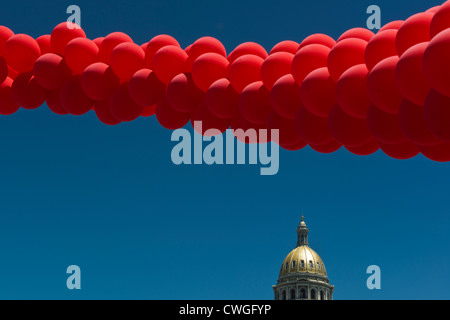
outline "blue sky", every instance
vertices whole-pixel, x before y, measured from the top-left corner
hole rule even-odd
[[[310,231],[310,246],[323,258],[331,283],[335,285],[335,299],[449,299],[449,188],[450,164],[433,162],[421,156],[403,161],[391,159],[380,151],[368,157],[352,155],[344,149],[329,155],[319,154],[308,147],[296,152],[280,150],[280,170],[276,176],[259,176],[259,165],[197,165],[175,166],[171,161],[171,132],[159,126],[155,118],[145,118],[112,127],[101,124],[92,112],[80,117],[54,115],[44,106],[36,110],[19,110],[14,116],[0,116],[0,169],[0,299],[271,299],[282,260],[296,245],[296,227],[303,212]],[[311,33],[322,32],[336,38],[348,28],[365,26],[367,6],[374,3],[381,7],[382,23],[407,17],[435,5],[440,1],[271,1],[164,1],[39,1],[1,2],[0,7],[0,24],[35,37],[50,32],[55,25],[67,19],[66,9],[69,4],[79,4],[82,14],[82,26],[90,39],[116,31],[126,32],[139,44],[161,33],[172,34],[184,47],[204,35],[215,36],[223,42],[228,51],[244,41],[258,42],[268,50],[277,42],[288,39],[299,42]],[[73,264],[81,266],[81,291],[66,289],[66,267]],[[373,263],[381,267],[381,290],[368,291],[366,268]]]

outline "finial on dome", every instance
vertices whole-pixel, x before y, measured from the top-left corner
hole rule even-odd
[[[301,221],[297,229],[297,233],[298,237],[297,246],[304,245],[308,245],[308,229],[305,222],[304,221],[304,217],[302,213],[301,217]]]
[[[301,221],[304,221],[304,217],[302,213],[301,217]]]

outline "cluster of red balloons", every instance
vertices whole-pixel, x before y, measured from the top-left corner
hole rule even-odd
[[[154,115],[162,126],[169,129],[181,128],[189,122],[202,121],[200,134],[209,135],[207,129],[217,129],[214,134],[228,129],[279,129],[279,146],[289,150],[297,150],[309,145],[316,151],[329,154],[343,147],[356,155],[369,155],[380,149],[392,158],[407,159],[421,153],[434,161],[450,161],[450,1],[412,16],[404,21],[393,21],[382,27],[377,33],[361,28],[349,29],[336,40],[324,34],[313,34],[301,42],[281,41],[268,52],[257,43],[247,42],[237,46],[228,56],[222,42],[212,37],[202,37],[184,49],[172,36],[159,35],[142,45],[135,44],[129,36],[119,31],[91,41],[79,26],[66,21],[55,27],[51,34],[36,39],[24,34],[15,34],[9,29],[0,25],[0,114],[9,115],[21,108],[34,109],[45,103],[56,114],[82,115],[93,109],[101,122],[110,125]],[[235,135],[245,143],[262,142],[247,139]],[[270,135],[263,139],[270,142]]]

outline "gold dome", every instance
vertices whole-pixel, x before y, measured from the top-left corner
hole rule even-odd
[[[295,273],[311,273],[323,276],[327,276],[325,265],[319,255],[307,245],[302,245],[297,247],[288,254],[284,260],[279,275],[280,277],[288,275]]]

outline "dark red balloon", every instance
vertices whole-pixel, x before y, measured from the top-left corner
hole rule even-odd
[[[8,73],[9,71],[8,66],[4,58],[5,57],[0,56],[0,83],[1,83],[8,77]]]
[[[239,95],[233,88],[229,80],[224,78],[222,78],[214,82],[209,88],[206,94],[206,105],[209,111],[215,116],[219,118],[228,119],[234,118],[238,114],[239,110]]]
[[[448,142],[443,142],[439,144],[431,146],[418,146],[419,149],[422,154],[426,157],[434,161],[442,162],[446,162],[450,161],[450,143]]]
[[[158,79],[153,71],[149,69],[144,68],[136,72],[130,79],[128,88],[130,96],[135,103],[144,107],[147,106],[152,106],[156,104],[161,98],[165,93],[165,85]]]
[[[331,135],[336,141],[343,145],[352,147],[356,147],[361,146],[369,142],[372,138],[372,136],[365,119],[361,119],[355,118],[350,116],[346,113],[336,104],[332,109],[329,114],[328,119],[328,128]]]
[[[68,114],[67,110],[62,106],[60,96],[60,92],[59,88],[54,90],[48,91],[46,99],[46,103],[50,110],[56,114],[60,115],[64,115]]]
[[[0,114],[3,115],[10,115],[14,113],[19,109],[19,105],[15,102],[12,95],[11,88],[13,81],[11,78],[6,78],[0,85]]]
[[[186,74],[182,73],[173,78],[169,85],[168,84],[166,95],[167,101],[175,111],[192,113],[200,104],[204,99],[205,95],[195,84],[190,73]]]
[[[340,149],[342,145],[337,142],[333,140],[333,141],[330,142],[325,144],[317,145],[310,144],[310,147],[314,150],[321,153],[331,153],[336,151]]]
[[[450,59],[448,58],[450,55],[450,28],[441,32],[430,41],[427,46],[423,56],[423,71],[427,82],[433,89],[445,95],[450,97]]]
[[[369,70],[372,70],[375,65],[381,61],[389,57],[394,56],[398,56],[395,44],[395,41],[398,30],[396,29],[390,29],[377,33],[368,43],[365,52],[365,62]]]
[[[379,141],[378,143],[383,152],[387,155],[395,159],[403,160],[411,158],[415,156],[419,153],[419,150],[416,145],[409,141],[401,142],[403,143],[394,144],[390,144],[384,143]]]
[[[441,5],[435,12],[434,16],[432,18],[430,25],[430,37],[433,38],[442,31],[446,29],[450,28],[450,2],[448,1],[447,1]]]
[[[327,67],[323,68],[320,68],[313,71],[304,79],[300,89],[301,99],[304,107],[311,113],[317,116],[323,117],[327,117],[330,111],[336,102],[335,92],[336,88],[336,84],[332,79]]]
[[[297,84],[301,86],[306,76],[311,72],[319,68],[327,67],[327,61],[329,53],[331,49],[328,47],[321,44],[311,44],[301,48],[295,55],[293,59],[291,68],[291,72],[297,83]]]
[[[401,104],[398,115],[399,124],[401,130],[406,137],[414,143],[418,145],[434,145],[438,144],[443,141],[440,139],[430,131],[426,125],[424,117],[424,107],[420,105],[415,104],[405,99],[404,99]]]
[[[110,110],[110,101],[108,100],[105,100],[101,101],[97,101],[95,104],[95,112],[99,120],[103,123],[109,125],[116,125],[120,123],[121,123],[121,121],[116,119],[112,114]]]
[[[72,77],[61,87],[60,94],[60,99],[62,107],[69,113],[73,115],[81,115],[87,113],[94,106],[94,101],[87,96],[84,92],[82,88],[81,81],[81,76],[77,75]]]
[[[57,54],[51,53],[47,53],[38,58],[35,62],[33,72],[37,82],[44,88],[50,90],[54,90],[60,88],[71,75],[71,71],[66,64],[63,58]]]
[[[338,42],[331,50],[328,57],[327,65],[332,78],[334,82],[337,82],[339,78],[346,70],[355,65],[365,63],[365,50],[367,45],[367,41],[361,39],[353,38],[348,38]]]
[[[304,146],[306,145],[306,141],[304,143],[297,133],[295,126],[295,120],[285,118],[277,114],[276,112],[272,111],[269,115],[267,125],[268,130],[279,130],[279,146],[288,146],[297,145],[303,142]]]
[[[40,48],[41,55],[52,52],[51,41],[51,35],[50,35],[46,34],[48,35],[43,35],[37,38],[36,37],[36,42],[37,42]]]
[[[294,56],[292,53],[284,52],[276,52],[269,55],[264,61],[261,67],[261,78],[264,84],[268,90],[271,90],[272,86],[278,79],[287,74],[291,73],[291,67]]]
[[[110,66],[102,62],[98,62],[93,64],[86,68],[81,77],[81,82],[84,93],[91,99],[96,101],[100,101],[108,99],[114,90],[119,84],[119,79],[115,75],[112,70]]]
[[[338,38],[337,42],[339,42],[345,39],[354,38],[360,39],[369,42],[374,35],[374,33],[373,32],[367,29],[363,28],[353,28],[346,31]]]
[[[229,69],[229,79],[231,84],[235,90],[240,94],[244,88],[251,83],[261,80],[261,69],[264,59],[256,55],[251,54],[247,54],[239,57],[232,63]]]
[[[4,52],[3,52],[5,44],[9,38],[13,36],[14,34],[14,32],[8,28],[4,26],[0,26],[0,55],[3,56]]]
[[[296,82],[292,74],[287,74],[276,81],[270,93],[271,101],[273,109],[280,115],[286,118],[294,120],[298,111],[301,106],[300,87]]]
[[[416,44],[422,42],[426,42],[430,41],[430,24],[433,17],[434,13],[430,12],[422,12],[412,16],[405,20],[398,30],[396,38],[396,47],[398,55],[400,56],[409,48]]]
[[[230,126],[231,123],[231,119],[227,119],[219,118],[213,115],[207,108],[205,103],[202,103],[192,115],[190,121],[195,131],[200,134],[204,136],[216,136],[219,132],[221,133],[225,132]],[[201,122],[201,124],[198,123]]]
[[[357,155],[364,156],[372,154],[379,150],[379,145],[376,139],[372,138],[371,140],[364,144],[360,146],[355,147],[345,146],[346,149],[350,152]]]
[[[395,72],[395,78],[397,86],[400,92],[405,98],[414,103],[419,105],[423,105],[426,97],[431,88],[425,78],[422,65],[423,56],[428,43],[423,42],[415,45],[406,50],[400,58],[397,64]]]
[[[269,90],[265,87],[262,81],[257,81],[247,86],[242,92],[239,99],[239,108],[240,112],[245,119],[253,123],[262,124],[266,123],[268,117],[272,109],[270,101],[270,94]]]
[[[303,140],[309,144],[317,145],[321,145],[329,143],[334,140],[329,131],[327,118],[319,117],[314,115],[309,112],[302,106],[298,111],[295,120],[295,126],[298,136]]]
[[[46,93],[45,89],[40,86],[31,72],[27,72],[19,75],[14,81],[11,88],[13,98],[16,104],[26,109],[33,109],[37,108],[43,104],[46,97]]]
[[[367,114],[368,109],[371,103],[366,89],[367,85],[368,70],[365,64],[360,64],[350,68],[341,75],[336,85],[336,99],[342,110],[351,116],[356,118],[365,119]]]
[[[270,142],[272,138],[270,132],[267,128],[267,123],[261,124],[256,124],[246,120],[242,116],[238,116],[234,118],[231,124],[232,131],[237,140],[243,143],[249,144],[260,143],[265,143]]]
[[[446,141],[450,141],[450,97],[445,96],[441,94],[434,90],[431,90],[426,99],[423,110],[425,122],[427,126],[433,134]]]
[[[402,132],[399,124],[398,115],[396,115],[382,111],[372,104],[369,108],[367,115],[367,124],[370,131],[375,138],[380,142],[395,144],[404,142],[408,140],[406,136]]]
[[[111,96],[109,104],[109,109],[113,117],[118,120],[127,122],[134,120],[140,116],[144,107],[136,104],[130,96],[128,89],[128,81],[120,85]]]
[[[384,59],[378,63],[369,73],[367,81],[367,92],[372,103],[376,105],[379,109],[392,114],[397,114],[400,104],[403,99],[403,97],[398,88],[395,79],[395,72],[397,63],[399,58],[395,56]]]
[[[190,113],[185,113],[177,111],[169,105],[166,98],[164,96],[158,103],[156,109],[156,117],[158,121],[163,127],[167,129],[174,130],[180,128],[186,125],[189,121],[191,116]]]

